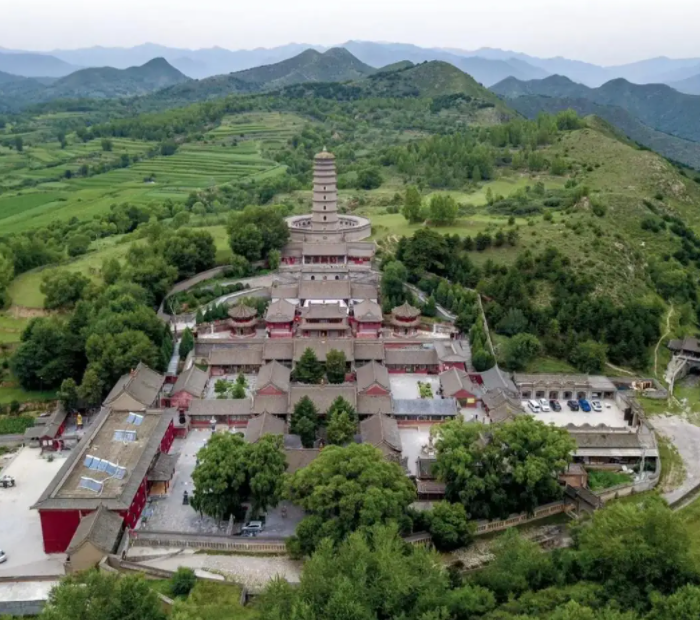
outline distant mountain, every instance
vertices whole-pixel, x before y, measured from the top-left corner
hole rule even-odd
[[[501,96],[513,98],[525,95],[543,95],[549,97],[566,97],[586,99],[600,105],[618,106],[646,125],[656,130],[688,140],[700,142],[700,97],[681,93],[666,85],[660,84],[637,85],[620,78],[608,82],[598,88],[592,89],[576,83],[562,76],[554,76],[541,80],[533,80],[523,84],[511,78],[493,86],[492,90]]]
[[[572,108],[581,116],[594,115],[608,122],[631,140],[668,158],[682,163],[696,169],[700,169],[700,143],[682,139],[656,130],[644,124],[621,107],[601,105],[582,98],[552,97],[537,95],[524,95],[517,98],[507,100],[508,105],[525,116],[534,119],[540,112],[555,113]]]
[[[481,85],[472,77],[449,63],[441,61],[431,61],[415,65],[406,65],[392,71],[388,67],[381,70],[356,83],[377,96],[392,97],[417,96],[434,98],[448,95],[463,94],[483,103],[489,103],[499,107],[503,105],[497,96]]]
[[[309,82],[340,82],[354,80],[373,73],[375,69],[360,61],[347,50],[342,48],[333,48],[323,53],[310,49],[290,59],[277,63],[258,67],[234,73],[231,76],[246,82],[256,84],[266,90],[277,89],[288,85]]]
[[[0,71],[23,77],[61,77],[69,74],[81,68],[65,62],[53,56],[36,53],[8,52],[0,52]]]
[[[25,78],[15,75],[7,73],[0,71],[0,85],[24,80]]]
[[[349,41],[341,45],[362,61],[371,66],[378,68],[398,62],[407,60],[417,64],[423,62],[436,60],[449,63],[469,74],[477,81],[487,86],[494,84],[510,76],[525,80],[545,77],[548,73],[519,59],[512,61],[494,60],[478,57],[467,57],[454,54],[438,49],[424,48],[408,44],[378,43],[362,41]]]
[[[682,93],[693,95],[700,95],[700,72],[698,74],[680,81],[670,83],[669,85],[676,90]]]
[[[162,59],[154,59],[143,65],[122,70],[109,67],[83,69],[57,80],[19,78],[19,80],[0,82],[0,94],[3,109],[18,109],[29,104],[45,102],[58,99],[101,98],[118,98],[142,95],[177,84],[181,84],[191,80]]]
[[[630,82],[637,84],[668,83],[668,81],[676,81],[692,76],[693,72],[687,73],[687,69],[697,68],[700,63],[700,58],[672,59],[665,57],[657,57],[623,65],[608,67],[611,78],[623,78]]]

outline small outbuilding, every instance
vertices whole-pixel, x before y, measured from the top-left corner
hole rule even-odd
[[[100,505],[97,509],[82,518],[70,542],[66,551],[68,557],[65,564],[67,572],[75,572],[93,568],[105,557],[116,550],[123,528],[123,519],[119,514]]]

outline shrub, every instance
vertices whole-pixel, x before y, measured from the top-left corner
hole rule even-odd
[[[187,567],[179,567],[171,579],[170,590],[173,596],[178,597],[187,597],[194,587],[196,583],[196,576],[193,570]]]

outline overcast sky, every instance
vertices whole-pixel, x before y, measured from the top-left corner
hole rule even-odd
[[[271,47],[295,41],[327,45],[353,39],[412,43],[427,47],[456,47],[471,50],[482,46],[503,48],[539,56],[563,56],[603,64],[618,64],[661,55],[680,58],[700,56],[700,3],[696,0],[447,0],[105,0],[0,0],[0,47],[33,50],[86,47],[95,45],[128,47],[149,41],[175,47],[197,48],[219,46],[231,49]]]

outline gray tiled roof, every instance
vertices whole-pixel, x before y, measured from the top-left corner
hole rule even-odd
[[[451,340],[444,342],[439,340],[435,342],[435,349],[441,362],[466,363],[470,360],[470,355],[468,350],[463,343],[457,340]]]
[[[593,431],[581,432],[575,432],[569,431],[572,438],[576,441],[578,448],[641,448],[642,446],[638,434],[631,432],[607,432],[603,431],[597,432]]]
[[[396,420],[387,415],[379,414],[370,417],[360,422],[360,433],[363,443],[368,443],[377,447],[385,445],[392,450],[399,453],[402,451],[402,445],[401,438]]]
[[[482,380],[483,388],[486,391],[493,389],[501,388],[513,393],[514,394],[518,393],[517,388],[508,374],[495,365],[495,366],[488,370],[480,373],[479,374]]]
[[[256,389],[261,389],[268,385],[272,385],[284,392],[289,391],[290,383],[291,369],[274,360],[267,363],[261,367],[257,377]]]
[[[306,256],[343,256],[347,255],[347,246],[345,242],[333,243],[335,244],[327,243],[303,243],[303,254]]]
[[[477,398],[481,397],[481,390],[477,385],[473,384],[467,373],[457,368],[451,368],[440,374],[440,384],[443,396],[453,396],[461,390],[465,390]]]
[[[487,410],[489,417],[493,423],[499,423],[507,420],[517,415],[524,414],[525,412],[519,399],[512,397],[506,390],[500,389],[487,390],[482,395],[482,401]]]
[[[319,361],[325,362],[327,353],[331,350],[336,350],[341,351],[345,354],[347,362],[352,362],[354,359],[353,339],[338,339],[302,338],[294,340],[294,361],[298,361],[301,357],[307,348],[312,349]]]
[[[241,399],[193,399],[190,403],[188,412],[190,416],[200,416],[215,417],[233,415],[245,415],[252,414],[252,402],[251,398],[245,398]]]
[[[294,344],[292,340],[276,339],[268,339],[263,346],[263,360],[292,361],[294,354]]]
[[[357,392],[355,386],[321,385],[312,386],[302,385],[291,386],[289,411],[292,412],[295,406],[304,396],[308,396],[312,401],[320,414],[325,414],[328,410],[333,402],[337,397],[342,396],[355,409],[357,405]]]
[[[253,405],[253,413],[260,414],[265,412],[275,414],[287,414],[288,410],[288,395],[258,395],[260,394],[254,396]]]
[[[426,348],[391,348],[387,347],[385,351],[385,363],[388,365],[414,365],[433,366],[438,365],[439,361],[435,350]]]
[[[107,554],[111,553],[115,550],[122,527],[123,521],[122,517],[117,513],[109,510],[103,506],[99,506],[98,508],[81,519],[66,551],[69,556],[74,553],[86,542],[90,542],[96,547]]]
[[[197,398],[202,396],[209,377],[208,373],[199,369],[196,365],[192,364],[190,368],[182,372],[178,377],[171,394],[176,394],[182,391],[186,392]]]
[[[391,395],[374,396],[363,394],[358,394],[357,401],[357,412],[361,415],[371,415],[379,413],[388,414],[393,413],[393,407]]]
[[[458,406],[457,402],[454,398],[430,399],[393,399],[394,411],[395,415],[432,416],[437,416],[456,415],[458,411]]]
[[[264,319],[269,322],[292,322],[296,313],[296,306],[284,299],[279,299],[273,302],[269,305]]]
[[[262,365],[263,361],[263,347],[260,345],[234,345],[225,348],[223,347],[214,349],[209,353],[208,362],[210,366],[229,366]]]
[[[282,435],[286,432],[286,422],[283,420],[269,413],[264,413],[254,417],[249,420],[244,434],[246,442],[255,443],[265,434]]]
[[[317,458],[321,451],[320,449],[305,449],[288,449],[284,450],[287,462],[287,473],[293,473],[307,466],[316,458]]]
[[[378,297],[378,291],[377,286],[370,284],[354,282],[351,282],[351,299],[368,300],[376,300]]]
[[[388,390],[390,389],[389,374],[385,366],[372,360],[368,364],[358,367],[356,371],[357,385],[359,390],[363,391],[375,384],[376,384]]]
[[[351,296],[351,288],[349,280],[302,280],[299,284],[299,298],[303,300],[348,300]]]
[[[145,407],[151,407],[158,403],[155,402],[161,390],[165,380],[164,376],[151,369],[141,362],[132,373],[128,373],[124,375],[119,379],[106,398],[104,404],[109,405],[115,401],[121,394],[126,393],[140,403]]]
[[[346,319],[348,313],[346,307],[340,305],[340,303],[330,303],[326,304],[310,304],[309,306],[302,308],[301,315],[304,319],[311,320]]]
[[[356,361],[363,361],[376,360],[380,361],[384,359],[384,347],[383,343],[379,342],[364,341],[356,340],[354,346],[354,357]]]
[[[381,308],[378,303],[370,300],[364,300],[361,302],[354,305],[353,310],[355,319],[359,321],[376,322],[381,322],[383,319]]]

